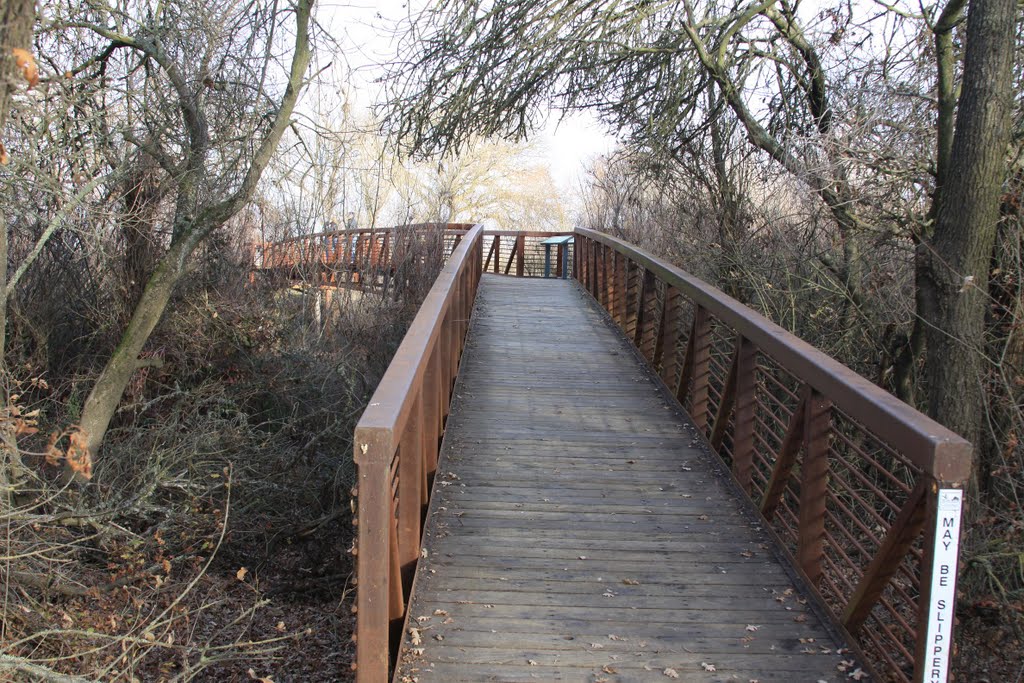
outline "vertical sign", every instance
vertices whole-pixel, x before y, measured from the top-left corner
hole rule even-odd
[[[962,489],[940,489],[938,493],[933,564],[925,658],[925,682],[930,683],[946,683],[953,644],[952,635],[954,616],[954,604],[963,494]]]

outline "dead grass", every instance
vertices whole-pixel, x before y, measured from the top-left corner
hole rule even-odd
[[[16,506],[2,511],[0,582],[4,589],[0,680],[181,681],[340,681],[350,676],[352,618],[350,505],[352,429],[412,316],[416,305],[376,296],[334,297],[327,319],[310,316],[310,295],[258,292],[239,297],[207,294],[177,308],[153,340],[151,353],[164,362],[135,378],[88,486],[62,486],[58,468],[46,463],[45,448],[48,430],[72,421],[79,392],[75,381],[24,386],[18,399],[27,411],[39,408],[39,433],[24,435],[17,446],[32,479],[21,487]]]

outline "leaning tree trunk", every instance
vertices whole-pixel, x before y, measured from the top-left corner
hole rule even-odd
[[[933,238],[926,248],[921,315],[927,324],[926,373],[930,413],[935,419],[977,445],[984,419],[984,333],[989,265],[997,234],[1001,186],[1005,171],[1005,157],[1010,135],[1012,71],[1017,0],[973,0],[968,11],[966,49],[962,88],[945,186],[939,188],[939,201]],[[976,458],[971,488],[976,491],[978,473],[987,466],[983,458]]]
[[[135,371],[152,361],[141,360],[140,355],[146,343],[162,316],[182,272],[183,257],[179,246],[168,253],[150,277],[141,295],[119,345],[96,381],[84,406],[79,426],[81,437],[74,442],[75,452],[69,453],[68,466],[81,478],[91,477],[92,455],[98,451],[125,389]]]
[[[73,474],[78,481],[91,477],[93,463],[132,374],[147,363],[139,356],[164,312],[176,285],[187,271],[189,259],[200,244],[241,210],[252,198],[261,177],[291,120],[296,102],[305,83],[304,76],[311,60],[310,17],[315,0],[300,0],[296,5],[296,36],[288,83],[271,125],[255,151],[238,189],[230,197],[185,216],[179,209],[171,247],[156,266],[145,287],[120,342],[85,401],[78,432],[72,436],[66,460],[66,474]],[[192,159],[189,168],[205,168],[206,159]],[[197,202],[179,202],[179,206],[194,206]],[[204,146],[194,154],[209,154]],[[178,190],[182,192],[196,192],[195,187]],[[203,123],[202,136],[207,132]]]

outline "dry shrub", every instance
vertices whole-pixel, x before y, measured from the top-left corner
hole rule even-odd
[[[5,454],[22,458],[27,473],[14,504],[0,508],[4,529],[0,581],[5,591],[0,675],[61,680],[57,674],[103,681],[227,680],[274,674],[276,680],[337,680],[351,656],[348,578],[351,572],[349,491],[354,477],[351,436],[354,425],[412,318],[424,290],[411,281],[375,292],[328,291],[297,282],[293,288],[264,288],[239,275],[182,289],[172,310],[153,337],[146,353],[153,362],[136,374],[97,462],[92,482],[84,486],[62,484],[61,471],[45,460],[49,431],[70,425],[87,382],[73,375],[26,381],[16,391],[23,416],[40,407],[38,433],[17,427],[14,416],[6,415]],[[408,269],[437,268],[440,261],[420,252]],[[16,368],[30,377],[32,367]]]

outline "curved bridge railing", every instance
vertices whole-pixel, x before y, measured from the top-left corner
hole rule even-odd
[[[778,541],[779,549],[816,590],[818,599],[876,672],[875,680],[946,681],[952,641],[953,608],[963,485],[971,470],[970,444],[719,290],[632,245],[598,232],[576,229],[571,274],[598,301],[689,414],[712,449],[730,465],[737,485],[745,491]],[[488,236],[479,225],[465,232],[428,295],[355,431],[355,456],[358,467],[357,560],[357,681],[386,682],[390,659],[399,641],[419,553],[424,511],[483,265],[499,273],[516,273],[515,233]]]
[[[583,286],[605,309],[693,419],[713,449],[730,465],[736,482],[747,493],[796,566],[816,588],[833,617],[860,646],[883,680],[945,681],[952,642],[953,603],[962,487],[970,475],[971,444],[717,289],[630,244],[599,232],[576,230],[576,276]]]

